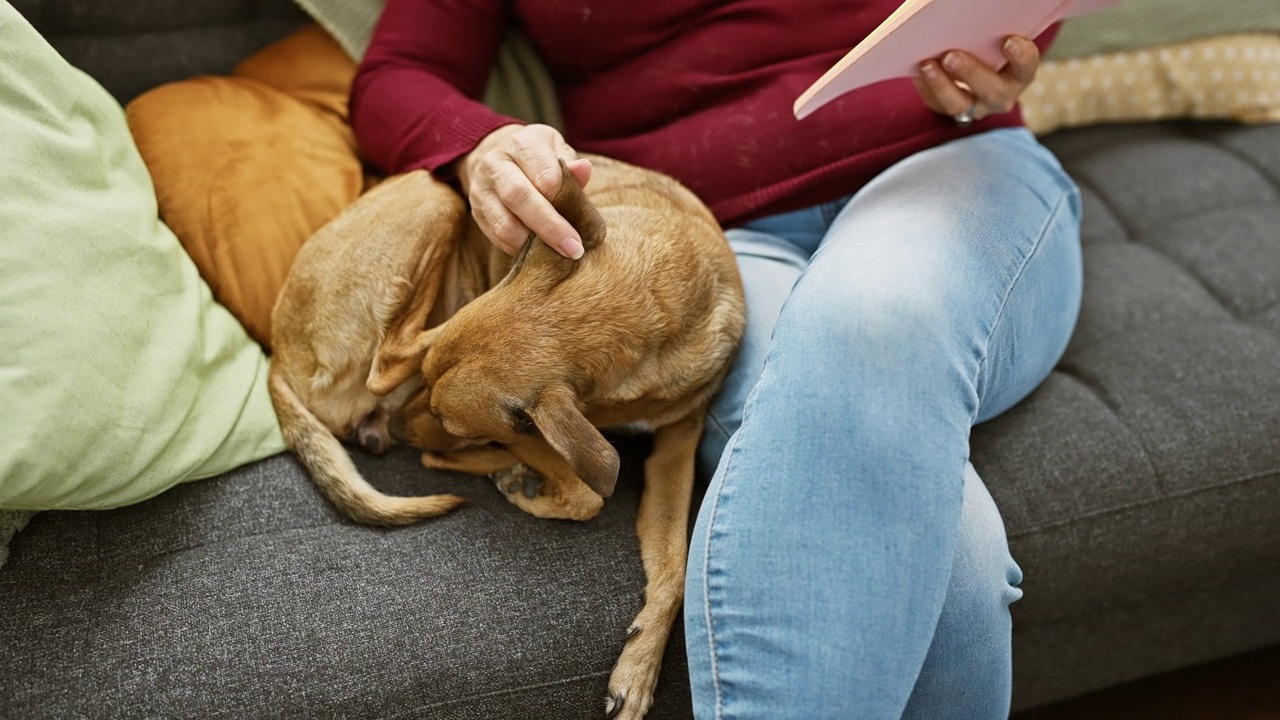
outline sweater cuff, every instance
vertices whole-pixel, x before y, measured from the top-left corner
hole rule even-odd
[[[503,126],[524,123],[519,119],[499,114],[481,103],[466,98],[454,96],[442,102],[436,111],[419,126],[418,131],[410,134],[396,152],[402,172],[425,168],[440,180],[451,181],[455,179],[453,165],[454,161],[474,149],[484,137]]]

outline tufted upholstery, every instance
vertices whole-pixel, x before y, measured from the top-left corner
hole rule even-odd
[[[1084,191],[1085,301],[1077,331],[1060,367],[1028,401],[973,433],[973,458],[1005,516],[1015,557],[1023,565],[1025,598],[1014,607],[1016,702],[1032,703],[1280,641],[1280,617],[1269,611],[1280,588],[1280,302],[1280,128],[1191,123],[1098,128],[1059,134],[1048,141]]]
[[[586,524],[550,523],[523,516],[478,480],[423,472],[410,451],[357,460],[372,482],[394,493],[456,491],[474,500],[469,508],[418,527],[385,532],[344,523],[319,497],[292,459],[282,455],[211,481],[181,486],[147,503],[104,513],[40,513],[17,538],[0,583],[0,717],[158,717],[597,718],[614,652],[640,602],[642,577],[633,529],[641,445],[626,445],[624,477],[601,517]],[[1078,331],[1059,370],[1026,402],[973,432],[974,461],[1004,513],[1027,596],[1015,606],[1015,704],[1026,706],[1280,641],[1280,617],[1273,610],[1280,587],[1280,198],[1280,127],[1162,124],[1072,131],[1049,140],[1085,193],[1086,297]],[[115,14],[116,2],[18,0],[15,4],[71,59],[96,75],[123,100],[158,82],[198,72],[217,72],[302,22],[287,0],[126,0],[143,11]],[[689,717],[680,635],[672,639],[653,719]]]

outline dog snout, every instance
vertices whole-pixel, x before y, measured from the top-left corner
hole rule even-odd
[[[389,418],[387,425],[387,430],[390,437],[397,442],[404,442],[404,430],[402,418],[398,415],[394,415]]]
[[[361,427],[358,433],[358,442],[361,447],[367,451],[374,454],[382,454],[387,448],[387,444],[377,433],[370,429],[365,427]]]
[[[382,413],[376,412],[365,417],[357,426],[355,434],[358,445],[365,450],[373,454],[381,454],[388,450],[393,442],[389,434],[387,418]]]

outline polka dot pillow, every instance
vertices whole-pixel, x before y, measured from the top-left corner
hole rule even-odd
[[[1064,128],[1107,122],[1135,122],[1182,118],[1231,120],[1251,123],[1280,121],[1280,34],[1241,34],[1204,38],[1171,45],[1058,60],[1046,60],[1021,103],[1027,127],[1042,135]]]

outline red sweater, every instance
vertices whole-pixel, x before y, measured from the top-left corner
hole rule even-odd
[[[471,150],[488,132],[516,120],[495,114],[479,102],[506,24],[514,19],[541,54],[559,90],[566,139],[575,149],[609,156],[668,173],[696,192],[727,227],[760,216],[828,201],[854,191],[895,161],[950,139],[989,128],[1022,124],[1018,111],[989,118],[965,130],[927,109],[909,80],[885,82],[844,96],[800,122],[790,112],[795,98],[897,7],[897,0],[388,0],[353,84],[349,114],[366,159],[388,173],[426,167],[434,172]]]

